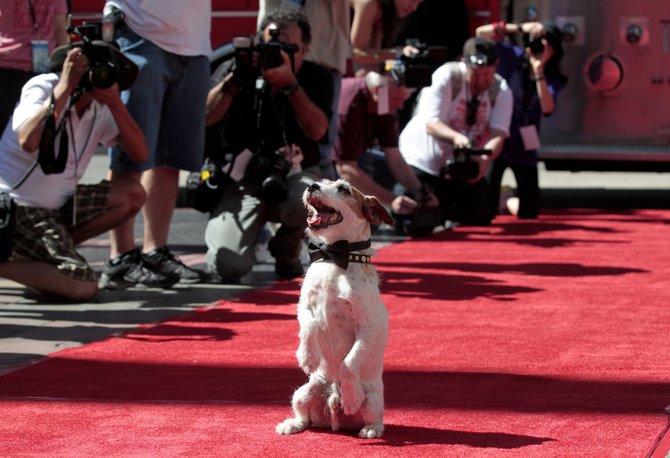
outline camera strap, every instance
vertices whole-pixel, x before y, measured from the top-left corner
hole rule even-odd
[[[38,160],[44,174],[53,174],[62,173],[65,169],[68,153],[68,145],[69,141],[65,122],[69,117],[74,100],[70,100],[68,107],[56,128],[55,104],[55,100],[52,93],[50,104],[48,108],[45,120],[45,124],[42,135],[40,139]],[[57,156],[55,150],[55,140],[60,131],[60,138]]]

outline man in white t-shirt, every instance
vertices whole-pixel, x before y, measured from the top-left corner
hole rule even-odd
[[[487,184],[484,176],[495,158],[500,154],[504,139],[508,136],[513,104],[512,94],[507,84],[500,76],[495,74],[497,59],[496,45],[492,41],[476,37],[467,40],[463,48],[463,62],[449,62],[438,68],[432,75],[432,84],[421,91],[415,114],[400,135],[399,148],[407,163],[415,169],[420,180],[431,187],[440,201],[440,206],[445,220],[468,225],[488,225],[491,220]],[[462,151],[478,149],[488,150],[483,156]],[[468,155],[470,159],[466,165],[462,165]]]
[[[75,248],[76,244],[105,232],[134,215],[144,203],[145,193],[140,184],[129,180],[106,181],[93,185],[78,184],[99,144],[108,145],[119,144],[137,161],[145,160],[148,152],[143,133],[130,115],[120,97],[119,86],[129,87],[133,81],[132,70],[108,88],[92,86],[90,76],[90,61],[79,43],[77,47],[59,47],[53,54],[51,60],[54,73],[41,74],[29,80],[23,88],[20,100],[0,140],[0,191],[9,193],[16,204],[13,250],[9,259],[0,263],[0,277],[11,279],[48,295],[71,301],[89,300],[97,294],[98,284],[95,273]],[[98,55],[116,56],[116,63],[130,69],[134,65],[104,41],[90,44]]]

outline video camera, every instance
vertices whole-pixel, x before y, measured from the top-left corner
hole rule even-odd
[[[280,29],[275,25],[271,25],[269,31],[271,38],[266,42],[256,42],[253,36],[243,35],[235,36],[232,41],[234,51],[235,67],[235,77],[239,83],[244,83],[252,81],[257,74],[259,67],[265,69],[270,69],[278,67],[283,64],[282,50],[292,57],[299,48],[296,44],[284,42],[279,39]],[[254,59],[254,53],[258,54],[258,59]]]
[[[440,173],[442,177],[448,176],[452,179],[465,181],[473,179],[479,175],[480,169],[480,164],[472,159],[473,155],[483,156],[491,153],[491,149],[475,148],[454,148],[453,153],[453,158],[449,159],[446,165],[441,168]]]
[[[386,69],[391,75],[396,84],[411,88],[418,88],[428,86],[431,84],[432,73],[443,63],[447,61],[447,47],[429,47],[424,43],[417,39],[407,39],[404,46],[412,46],[419,51],[409,56],[407,56],[400,51],[395,61],[387,62]]]

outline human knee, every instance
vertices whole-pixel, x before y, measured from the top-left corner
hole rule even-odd
[[[146,200],[146,192],[140,182],[125,177],[114,180],[112,191],[114,200],[119,202],[127,207],[129,214],[136,214],[142,207]]]
[[[214,251],[210,250],[207,255],[207,261],[209,270],[215,273],[225,280],[236,280],[248,274],[253,269],[253,258],[245,257],[226,248],[220,248]]]
[[[127,196],[129,203],[131,212],[134,213],[138,212],[142,207],[146,200],[146,192],[142,186],[139,182],[131,182],[128,187],[128,192]]]
[[[96,297],[98,290],[97,281],[76,281],[62,292],[62,298],[74,302],[82,302],[90,300]]]

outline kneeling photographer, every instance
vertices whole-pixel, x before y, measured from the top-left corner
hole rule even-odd
[[[338,108],[339,126],[337,139],[334,146],[333,155],[339,176],[349,181],[365,194],[374,195],[386,206],[390,208],[398,226],[404,227],[412,235],[422,235],[430,233],[440,222],[430,218],[437,206],[437,198],[431,193],[425,191],[416,175],[400,154],[398,147],[398,136],[399,132],[397,111],[403,104],[411,92],[408,88],[395,82],[391,77],[374,72],[368,72],[365,76],[344,78]],[[384,161],[377,161],[370,149],[377,147],[383,153]],[[405,188],[408,192],[395,194],[396,182]],[[422,212],[425,216],[416,220],[414,216],[419,217]]]
[[[83,41],[57,48],[50,57],[51,72],[35,76],[23,87],[22,96],[0,141],[0,192],[10,196],[14,203],[14,234],[4,233],[0,239],[3,245],[11,239],[11,254],[7,249],[0,260],[0,276],[16,281],[49,296],[72,301],[89,300],[97,294],[98,286],[96,274],[76,248],[77,244],[107,231],[133,216],[144,205],[145,193],[140,184],[128,180],[84,185],[79,183],[98,145],[120,144],[136,160],[145,160],[148,152],[144,135],[128,112],[118,92],[131,86],[137,73],[136,66],[112,45],[103,41],[93,41],[82,34]]]
[[[433,72],[432,85],[423,89],[414,115],[400,135],[400,150],[407,163],[413,167],[421,181],[433,189],[439,200],[445,224],[488,225],[492,218],[488,186],[484,177],[495,157],[499,155],[505,139],[508,135],[513,104],[511,92],[505,80],[495,73],[498,58],[495,42],[477,37],[467,40],[463,48],[463,62],[448,62]]]
[[[319,178],[319,141],[326,141],[333,96],[332,76],[325,68],[303,59],[311,38],[310,26],[304,16],[299,12],[279,10],[268,14],[261,24],[259,38],[255,40],[237,36],[233,41],[236,54],[215,71],[207,102],[207,119],[210,140],[214,138],[215,148],[208,149],[208,161],[216,165],[204,185],[219,188],[219,193],[209,209],[210,215],[205,234],[208,270],[221,276],[222,281],[235,282],[252,270],[256,243],[266,221],[281,223],[270,243],[270,252],[276,258],[275,271],[280,278],[293,278],[303,274],[300,253],[306,225],[306,210],[300,199],[304,189]]]

